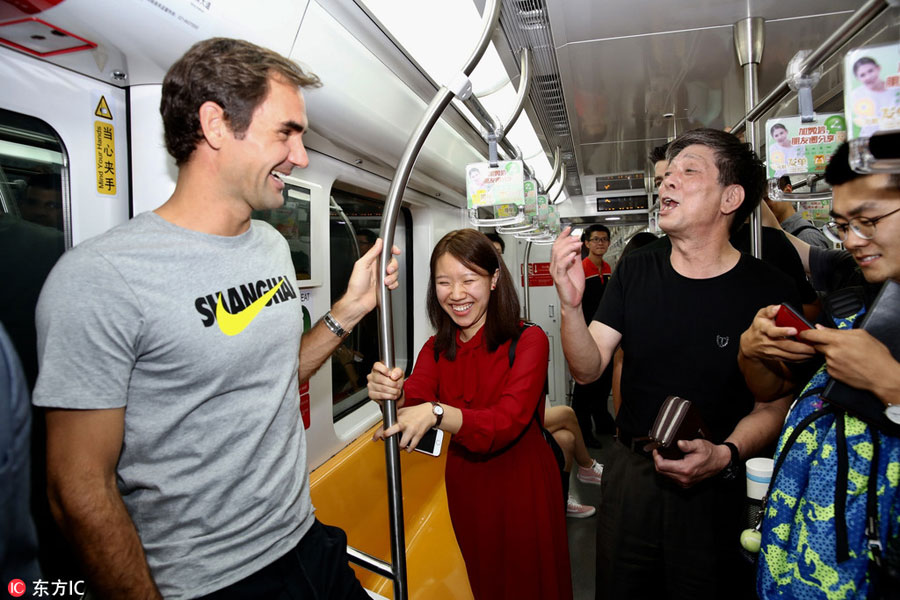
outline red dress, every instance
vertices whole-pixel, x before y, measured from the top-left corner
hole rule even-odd
[[[565,515],[559,471],[551,449],[542,436],[534,416],[537,408],[543,421],[544,404],[543,391],[547,372],[549,343],[540,327],[526,327],[517,344],[513,368],[509,364],[509,341],[490,354],[483,340],[483,326],[469,342],[457,341],[457,357],[451,362],[443,356],[435,363],[432,336],[420,352],[413,372],[404,385],[408,405],[434,400],[462,410],[462,427],[450,442],[445,477],[450,515],[476,600],[521,599],[572,599],[572,589]]]

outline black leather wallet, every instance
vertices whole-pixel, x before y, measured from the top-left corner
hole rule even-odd
[[[688,400],[675,396],[668,396],[661,407],[649,434],[650,442],[644,449],[648,451],[655,449],[666,459],[681,459],[685,454],[678,448],[677,441],[682,439],[689,440],[700,438],[708,439],[709,435],[698,409]]]

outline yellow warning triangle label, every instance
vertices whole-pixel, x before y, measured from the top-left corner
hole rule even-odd
[[[113,121],[113,116],[110,109],[104,96],[101,96],[100,100],[95,111],[95,115],[98,117],[105,118]]]

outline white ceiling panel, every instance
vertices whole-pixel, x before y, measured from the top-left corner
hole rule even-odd
[[[861,4],[860,0],[823,0],[814,2],[797,0],[671,0],[664,2],[648,0],[547,0],[556,46],[568,43],[619,37],[641,35],[729,25],[748,17],[762,17],[768,20],[804,17],[842,11],[855,11]]]
[[[733,2],[684,1],[668,3],[663,11],[658,1],[642,0],[595,2],[588,0],[547,0],[561,84],[582,186],[594,175],[644,170],[647,151],[674,135],[696,127],[728,128],[745,115],[744,80],[734,47],[732,24],[749,14],[766,18],[763,56],[758,73],[760,99],[784,80],[786,64],[800,50],[817,48],[858,6],[857,0]],[[818,104],[839,102],[841,75],[838,68],[827,69],[813,96]],[[871,31],[881,30],[885,36],[898,11],[889,11],[859,36],[857,45],[872,39]],[[790,98],[773,110],[780,114],[796,114],[796,101]]]

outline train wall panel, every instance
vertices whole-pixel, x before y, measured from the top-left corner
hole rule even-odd
[[[64,143],[68,155],[72,206],[72,227],[73,243],[77,244],[127,220],[129,191],[129,161],[127,140],[124,90],[7,49],[0,47],[0,81],[16,83],[4,86],[0,107],[41,119],[54,128]],[[97,123],[111,127],[115,150],[111,156],[104,155],[98,166],[96,127]],[[115,177],[115,194],[110,194],[111,188],[105,187],[103,192],[98,191],[98,176],[106,182],[110,175]],[[112,118],[99,117],[97,113],[101,99],[105,100]]]

